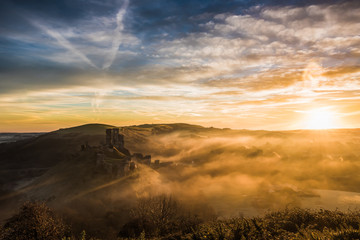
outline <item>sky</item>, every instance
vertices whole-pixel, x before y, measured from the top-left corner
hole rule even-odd
[[[302,0],[265,0],[261,1],[239,0],[64,0],[49,1],[43,0],[2,0],[0,10],[0,132],[49,131],[89,123],[105,123],[119,126],[149,123],[169,123],[182,122],[224,128],[280,130],[311,128],[360,128],[360,1]]]

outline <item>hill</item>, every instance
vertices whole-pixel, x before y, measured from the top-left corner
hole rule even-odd
[[[23,180],[41,175],[48,169],[69,158],[75,153],[79,151],[81,144],[87,143],[97,145],[99,145],[101,141],[104,141],[104,131],[109,125],[91,124],[68,129],[64,129],[40,135],[36,137],[18,141],[17,142],[0,144],[0,165],[1,173],[0,182],[2,186],[7,185],[12,185],[8,187],[16,185],[16,181]]]
[[[114,126],[99,124],[89,124],[71,128],[61,129],[32,138],[4,144],[0,144],[0,163],[1,175],[0,210],[2,219],[9,217],[25,199],[44,200],[53,208],[60,212],[79,228],[93,229],[99,236],[105,232],[114,234],[129,220],[131,209],[141,197],[162,194],[170,194],[186,205],[193,206],[207,206],[223,217],[231,217],[238,214],[250,217],[261,215],[270,209],[275,210],[286,207],[335,208],[344,209],[360,207],[360,180],[359,176],[360,140],[359,129],[272,131],[258,131],[209,128],[187,124],[149,124],[119,127],[119,131],[124,136],[125,146],[131,154],[138,153],[151,156],[152,165],[139,164],[135,172],[125,176],[117,176],[97,164],[105,142],[105,130]],[[108,158],[105,164],[119,160]],[[159,164],[154,164],[155,160],[159,160]]]
[[[0,144],[0,208],[13,209],[25,198],[38,199],[56,199],[57,205],[65,199],[75,198],[81,192],[88,191],[92,188],[96,188],[113,180],[96,172],[94,162],[96,161],[95,156],[96,152],[81,152],[81,145],[100,146],[105,143],[105,130],[114,126],[102,124],[88,124],[64,129],[62,129],[30,138],[9,143]],[[189,129],[191,125],[170,124],[169,126],[162,124],[160,125],[148,125],[123,127],[123,134],[125,135],[126,143],[131,149],[140,152],[143,150],[136,147],[138,143],[146,144],[150,136],[154,133],[154,129],[160,132],[165,129],[170,132],[181,129],[181,125]],[[3,210],[1,218],[3,219],[9,216],[10,212]]]
[[[55,133],[62,134],[66,134],[77,133],[85,135],[103,135],[106,129],[108,128],[115,127],[111,125],[101,124],[84,124],[86,125],[77,126],[69,128],[60,129],[54,132]]]

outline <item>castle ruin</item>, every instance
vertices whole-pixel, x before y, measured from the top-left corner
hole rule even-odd
[[[103,169],[113,177],[119,177],[127,175],[130,172],[136,170],[138,163],[150,165],[151,161],[151,156],[149,155],[144,156],[140,153],[136,153],[133,155],[130,154],[129,150],[125,148],[124,135],[120,133],[120,128],[108,128],[105,132],[105,144],[102,148],[102,150],[98,152],[97,157],[96,164]]]
[[[96,153],[96,165],[99,172],[104,172],[108,174],[112,178],[117,178],[128,175],[128,174],[137,169],[139,164],[147,165],[155,169],[161,167],[168,166],[172,164],[171,162],[160,163],[160,160],[155,160],[155,162],[152,162],[151,155],[144,155],[141,153],[135,153],[131,154],[129,150],[125,148],[124,134],[120,134],[120,128],[109,128],[105,130],[105,144],[101,146],[97,147],[90,147],[87,143],[81,146],[82,151],[85,151],[89,149],[95,149]]]
[[[120,134],[119,132],[119,128],[108,128],[110,129],[106,129],[106,145],[111,148],[114,147],[122,149],[124,148],[124,135]]]

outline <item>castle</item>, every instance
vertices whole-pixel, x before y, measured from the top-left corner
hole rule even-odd
[[[160,163],[160,160],[156,160],[152,163],[151,155],[144,155],[141,153],[135,153],[131,154],[129,150],[125,146],[124,135],[120,133],[120,128],[108,128],[105,132],[105,141],[104,145],[92,147],[87,144],[81,146],[81,150],[84,151],[90,150],[95,152],[96,156],[96,171],[100,173],[104,172],[112,178],[118,178],[127,175],[138,168],[139,164],[146,165],[156,169],[160,167],[164,167],[168,166],[172,164],[172,162],[168,162]]]
[[[115,151],[123,157],[124,157],[124,155],[130,159],[128,159],[129,161],[131,160],[131,156],[129,150],[126,149],[124,145],[124,135],[120,134],[119,132],[119,128],[109,128],[107,129],[106,130],[106,142],[105,147],[111,150]]]
[[[108,147],[112,147],[114,146],[120,148],[124,148],[124,135],[120,134],[119,133],[119,128],[108,128],[110,129],[106,129],[106,144]]]
[[[108,128],[106,130],[105,145],[102,146],[100,151],[98,151],[97,156],[96,165],[104,170],[114,178],[125,176],[136,169],[139,163],[149,165],[150,167],[151,161],[151,155],[145,155],[144,157],[142,153],[134,153],[132,156],[129,150],[125,148],[124,135],[120,133],[120,128]]]

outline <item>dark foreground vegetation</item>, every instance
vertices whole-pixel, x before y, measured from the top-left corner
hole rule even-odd
[[[208,217],[198,213],[192,214],[187,208],[171,197],[162,195],[161,196],[149,197],[140,199],[137,204],[131,211],[132,218],[124,225],[119,227],[117,239],[191,239],[195,240],[206,239],[360,239],[360,211],[350,211],[346,212],[323,210],[314,210],[295,208],[269,212],[262,217],[248,218],[235,218],[223,220],[215,218],[211,219],[212,213],[208,211]],[[44,203],[38,202],[27,202],[20,208],[19,212],[9,219],[1,228],[0,240],[18,240],[45,239],[50,240],[61,239],[65,240],[108,239],[90,236],[85,228],[81,233],[74,232],[69,224]]]

